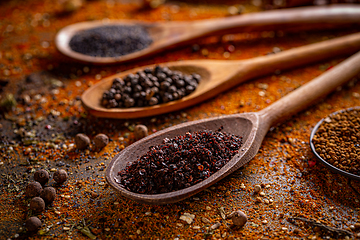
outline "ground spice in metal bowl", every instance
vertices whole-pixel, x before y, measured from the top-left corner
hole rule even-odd
[[[314,136],[312,141],[316,151],[323,159],[335,167],[347,172],[358,175],[360,175],[360,109],[349,109],[329,116],[322,122]]]
[[[104,92],[101,102],[102,105],[107,108],[121,108],[138,107],[151,106],[180,99],[194,91],[197,87],[201,79],[201,75],[194,73],[188,75],[178,71],[173,71],[166,67],[157,66],[153,69],[145,69],[134,74],[130,74],[123,78],[115,78],[110,89]]]
[[[73,36],[69,43],[70,48],[75,51],[86,55],[98,57],[115,57],[124,55],[132,53],[143,49],[149,46],[153,42],[147,31],[143,27],[139,26],[130,26],[120,25],[118,26],[104,26],[87,30],[81,31]]]
[[[182,136],[178,136],[172,139],[165,138],[160,145],[150,147],[149,151],[137,160],[130,164],[123,170],[119,172],[121,178],[119,184],[124,188],[130,191],[143,194],[154,194],[170,192],[186,188],[191,186],[204,180],[223,167],[238,151],[242,144],[242,137],[231,134],[224,133],[219,131],[206,130],[190,133],[189,132]]]

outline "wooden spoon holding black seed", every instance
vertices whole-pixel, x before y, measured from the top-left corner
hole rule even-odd
[[[135,73],[146,68],[154,68],[155,66],[151,65],[133,69],[108,77],[86,90],[81,97],[83,104],[90,114],[100,117],[125,119],[152,116],[178,110],[195,105],[237,85],[242,82],[264,75],[273,73],[277,70],[283,70],[307,64],[339,55],[350,54],[360,50],[360,33],[354,34],[342,37],[292,49],[278,53],[246,60],[192,60],[173,62],[169,62],[161,65],[166,66],[172,70],[178,70],[186,74],[198,73],[201,77],[201,80],[195,91],[188,95],[178,100],[152,106],[144,107],[118,108],[106,108],[100,104],[104,92],[110,89],[114,78],[118,77],[121,78],[131,73]]]
[[[276,123],[289,117],[312,104],[320,98],[328,94],[340,86],[360,73],[360,51],[346,60],[299,88],[295,90],[266,108],[258,112],[236,114],[183,123],[160,131],[138,141],[124,149],[116,156],[112,160],[108,166],[106,172],[106,178],[110,185],[116,189],[121,195],[138,202],[150,204],[165,204],[177,202],[189,197],[201,191],[227,176],[251,160],[255,155],[260,147],[262,142],[270,127]],[[183,135],[187,132],[191,132],[208,129],[213,131],[218,129],[222,126],[224,132],[231,133],[243,137],[243,144],[239,151],[225,166],[205,180],[197,184],[187,188],[173,192],[158,194],[140,194],[131,192],[121,187],[118,183],[118,173],[125,168],[128,162],[132,162],[136,160],[147,152],[150,146],[154,146],[160,144],[164,138],[172,138],[176,136]]]
[[[84,62],[99,64],[120,63],[138,59],[149,56],[169,48],[185,44],[205,36],[245,32],[297,29],[315,29],[332,28],[354,23],[358,24],[360,21],[360,9],[359,5],[343,4],[341,5],[301,7],[290,9],[274,10],[256,13],[251,13],[225,18],[177,22],[160,22],[150,23],[138,21],[126,20],[118,20],[92,21],[76,23],[68,26],[59,31],[56,37],[55,42],[56,46],[60,52],[69,57]],[[69,45],[72,38],[81,31],[97,28],[104,26],[133,26],[145,28],[153,42],[146,48],[123,55],[121,52],[118,56],[110,57],[100,57],[83,54],[73,50]]]

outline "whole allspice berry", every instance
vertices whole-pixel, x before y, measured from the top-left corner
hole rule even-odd
[[[86,149],[89,145],[90,147],[90,138],[86,135],[82,133],[80,133],[75,136],[75,143],[77,148],[81,150]]]
[[[42,224],[41,220],[38,218],[33,216],[33,217],[28,218],[26,221],[25,225],[28,231],[31,232],[35,232],[39,230]]]
[[[230,217],[232,221],[234,226],[239,228],[243,226],[244,226],[248,219],[245,213],[239,210],[235,211],[226,216],[226,219],[230,219]]]
[[[58,183],[58,184],[62,184],[63,183],[67,180],[68,176],[67,172],[65,170],[61,169],[60,169],[56,171],[53,176],[54,181]]]
[[[54,200],[56,196],[56,192],[55,188],[51,187],[45,187],[40,194],[40,197],[44,200],[46,204],[51,204]]]
[[[134,136],[136,140],[138,140],[147,136],[148,136],[148,128],[144,125],[138,124],[140,125],[136,125],[134,129]]]
[[[30,182],[27,186],[25,190],[25,193],[26,197],[30,198],[34,197],[39,196],[43,188],[42,187],[40,183],[36,181],[31,181],[33,182]]]
[[[39,213],[44,211],[45,209],[45,201],[40,197],[35,197],[31,199],[30,204],[30,209],[35,212]]]
[[[37,170],[34,174],[34,180],[40,183],[41,185],[45,185],[49,180],[49,173],[44,169],[41,169]]]
[[[102,133],[100,133],[95,136],[93,140],[94,140],[94,144],[96,149],[101,149],[105,147],[109,142],[109,140],[108,136]]]

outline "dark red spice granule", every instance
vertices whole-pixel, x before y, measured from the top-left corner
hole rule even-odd
[[[238,151],[242,144],[242,137],[231,134],[224,133],[219,131],[206,130],[190,133],[189,132],[182,136],[178,136],[172,139],[165,138],[162,144],[150,147],[148,152],[132,163],[129,163],[125,169],[119,172],[121,178],[119,184],[124,188],[132,192],[144,194],[154,194],[170,192],[186,188],[196,184],[204,180],[223,167]]]

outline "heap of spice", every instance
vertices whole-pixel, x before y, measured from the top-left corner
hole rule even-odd
[[[117,26],[104,26],[81,31],[73,36],[69,43],[70,48],[75,51],[87,55],[97,57],[117,57],[139,51],[149,46],[153,42],[147,31],[143,27],[134,25],[119,25]]]
[[[312,141],[316,151],[323,159],[337,168],[353,174],[360,175],[360,109],[348,109],[329,116],[325,118],[314,136]]]
[[[201,79],[201,75],[194,73],[188,75],[178,71],[173,71],[166,67],[157,66],[153,69],[147,68],[134,74],[130,74],[123,78],[115,78],[110,89],[104,92],[101,102],[102,105],[107,108],[123,108],[136,107],[151,106],[180,99],[194,91],[197,87]]]
[[[43,188],[40,182],[44,185],[48,182],[49,178],[49,173],[44,169],[38,169],[34,174],[34,180],[38,180],[41,182],[34,181],[30,182],[27,186],[25,192],[25,196],[28,198],[32,198],[29,203],[29,207],[33,214],[39,214],[45,210],[46,205],[51,205],[56,197],[56,191],[54,187],[48,186]],[[42,224],[41,220],[35,216],[30,216],[26,221],[25,226],[29,232],[35,232],[39,230]],[[67,177],[67,173],[64,169],[60,169],[55,172],[53,177],[56,182],[60,184],[66,181]]]
[[[184,135],[170,139],[164,138],[162,144],[155,146],[151,146],[148,152],[132,163],[129,163],[125,169],[119,172],[121,178],[119,184],[124,188],[135,193],[148,194],[154,194],[170,192],[186,188],[198,183],[209,177],[223,167],[238,151],[242,144],[242,137],[218,131],[206,130],[192,133],[189,132]]]

